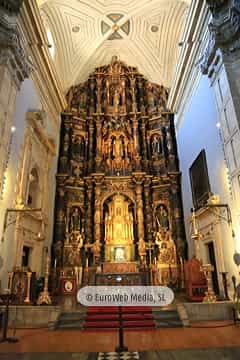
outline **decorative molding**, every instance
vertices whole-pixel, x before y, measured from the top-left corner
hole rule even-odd
[[[178,113],[178,119],[182,118],[179,114],[183,112],[190,99],[192,94],[199,79],[200,74],[199,67],[199,59],[206,44],[208,24],[210,20],[210,14],[204,2],[200,0],[197,0],[192,2],[187,18],[183,35],[183,40],[181,44],[182,47],[179,56],[173,83],[169,95],[167,107],[173,112]],[[176,122],[176,126],[178,127],[180,123]]]
[[[49,151],[52,156],[56,156],[56,149],[57,151],[56,145],[54,139],[51,138],[47,136],[45,129],[46,124],[45,123],[46,115],[44,111],[38,110],[40,111],[28,111],[26,115],[26,120],[32,128],[36,134],[39,140],[46,149],[48,151]]]
[[[9,10],[5,10],[0,2],[0,65],[6,65],[8,68],[12,78],[16,86],[19,91],[21,83],[24,79],[29,77],[31,69],[31,65],[29,61],[26,56],[24,49],[20,40],[19,32],[17,28],[17,17],[19,14],[19,7],[18,12],[15,6],[15,12]]]
[[[10,14],[18,14],[20,9],[22,5],[23,0],[0,0],[0,9],[2,9]]]
[[[201,68],[203,74],[207,74],[209,72],[209,68],[215,56],[217,49],[220,48],[223,53],[227,56],[231,54],[240,49],[240,0],[218,0],[220,1],[207,0],[207,3],[212,14],[212,20],[209,25],[209,29],[210,35],[208,45],[203,57]]]
[[[50,119],[52,119],[58,129],[60,125],[60,113],[67,107],[67,103],[61,83],[57,73],[56,73],[54,64],[49,53],[48,42],[45,30],[36,1],[25,0],[22,7],[19,19],[19,26],[22,36],[25,40],[25,46],[34,65],[34,69],[32,72],[31,76],[38,90],[42,103],[48,114]]]
[[[46,27],[50,29],[54,40],[56,55],[54,59],[57,71],[62,80],[65,92],[72,86],[85,81],[93,70],[111,61],[112,56],[117,55],[125,62],[138,68],[150,81],[160,83],[169,88],[171,85],[178,53],[178,46],[184,25],[190,0],[184,1],[173,0],[169,1],[150,0],[130,0],[112,4],[112,1],[93,0],[89,1],[78,1],[70,0],[66,2],[60,1],[45,1],[40,8]],[[72,26],[79,26],[81,30],[77,34],[72,31]],[[153,25],[158,26],[160,31],[153,33],[151,29]]]

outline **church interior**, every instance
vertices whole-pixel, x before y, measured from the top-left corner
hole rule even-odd
[[[82,360],[121,359],[240,359],[239,321],[240,317],[240,70],[240,1],[234,0],[0,0],[0,309],[0,359],[78,359]],[[83,305],[78,296],[80,289],[140,288],[169,290],[175,300],[163,306]]]

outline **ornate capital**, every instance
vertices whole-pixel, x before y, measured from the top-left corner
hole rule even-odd
[[[209,39],[207,45],[207,46],[201,59],[200,66],[202,72],[205,76],[208,72],[209,68],[212,63],[216,53],[217,48],[215,38],[213,34],[213,33],[210,32]]]
[[[20,41],[20,37],[17,28],[17,16],[19,12],[21,5],[22,1],[0,1],[0,65],[4,65],[8,66],[9,70],[16,85],[19,88],[22,81],[29,76],[31,69],[31,65],[27,58],[24,50],[22,45]]]
[[[101,186],[104,180],[104,174],[94,174],[94,180],[96,187],[97,187]]]
[[[223,53],[228,54],[233,52],[240,48],[240,0],[207,0],[207,3],[212,14],[212,20],[209,25],[209,29],[210,35],[208,44],[203,56],[201,67],[203,74],[206,74],[215,56],[217,48],[221,49]]]
[[[227,4],[229,3],[229,0],[206,0],[206,2],[212,12],[214,11],[218,11]]]
[[[4,10],[6,12],[10,14],[16,14],[16,16],[19,12],[23,2],[23,0],[0,0],[0,10]]]
[[[215,1],[220,4],[218,5],[220,6],[212,8],[212,13],[213,17],[212,21],[209,26],[209,30],[215,37],[216,43],[218,47],[229,47],[230,51],[235,45],[237,40],[238,45],[239,44],[240,30],[240,0],[229,0],[227,1]]]

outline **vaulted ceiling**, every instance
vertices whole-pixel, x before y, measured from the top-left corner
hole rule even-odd
[[[112,56],[116,55],[130,66],[137,66],[140,72],[150,80],[164,85],[169,88],[171,84],[179,51],[179,46],[187,13],[191,0],[181,1],[175,0],[46,0],[37,0],[46,29],[51,32],[53,40],[55,51],[53,60],[63,85],[66,92],[70,86],[86,80],[95,67],[103,65],[111,61]]]

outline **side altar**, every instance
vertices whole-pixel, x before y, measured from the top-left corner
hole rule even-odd
[[[70,293],[81,286],[94,283],[95,273],[142,273],[144,268],[153,270],[152,282],[165,284],[179,281],[179,266],[187,254],[181,195],[181,175],[179,171],[173,114],[167,110],[168,91],[164,86],[150,82],[134,67],[127,65],[114,56],[111,63],[95,69],[86,82],[70,88],[67,95],[68,107],[62,115],[58,170],[56,177],[55,224],[52,251],[52,269],[55,275],[55,283],[61,294]]]

